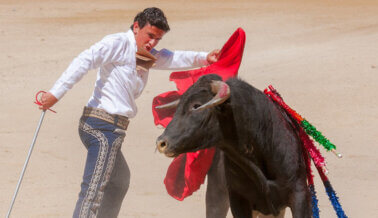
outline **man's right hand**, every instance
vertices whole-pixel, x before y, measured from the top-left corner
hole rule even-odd
[[[58,103],[58,99],[53,95],[49,92],[45,92],[47,93],[43,93],[41,97],[40,101],[42,105],[39,106],[39,109],[44,110],[46,110],[53,106],[57,101]]]

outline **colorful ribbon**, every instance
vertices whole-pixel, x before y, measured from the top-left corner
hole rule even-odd
[[[324,147],[328,151],[333,151],[338,157],[342,156],[335,151],[336,146],[333,144],[326,138],[312,125],[295,111],[288,106],[283,100],[280,94],[271,86],[269,86],[269,90],[265,88],[264,92],[273,102],[277,104],[286,111],[289,116],[301,126],[298,129],[299,134],[302,144],[303,150],[302,154],[306,164],[307,179],[309,191],[310,191],[312,202],[312,210],[314,218],[319,218],[319,214],[318,201],[316,194],[311,166],[311,158],[314,163],[322,180],[327,194],[331,202],[336,213],[339,218],[345,218],[347,217],[344,212],[335,191],[332,186],[329,180],[325,174],[328,172],[325,166],[325,161],[319,150],[315,147],[313,141],[309,138],[309,134],[313,138]]]
[[[303,128],[308,135],[309,135],[316,141],[320,144],[328,151],[333,151],[338,157],[342,156],[336,152],[336,146],[332,143],[320,132],[310,123],[300,115],[294,110],[289,107],[283,100],[274,88],[270,85],[269,88],[271,90],[265,89],[264,92],[266,94],[273,100],[277,103],[291,115]]]

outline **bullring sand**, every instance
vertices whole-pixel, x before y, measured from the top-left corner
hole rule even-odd
[[[339,197],[348,217],[376,217],[378,210],[376,199],[378,192],[377,144],[378,132],[378,87],[378,1],[324,0],[301,1],[297,0],[193,1],[174,1],[68,0],[64,1],[50,0],[0,0],[0,99],[0,131],[0,216],[4,216],[7,212],[41,112],[33,102],[35,93],[40,90],[48,90],[76,55],[106,35],[127,30],[135,14],[146,7],[156,6],[164,10],[171,26],[171,30],[160,43],[157,48],[204,51],[220,48],[239,26],[246,31],[246,42],[244,56],[239,72],[239,76],[261,90],[271,84],[284,96],[286,102],[311,122],[333,142],[344,156],[341,160],[324,151],[330,172],[329,177]],[[47,113],[11,216],[32,218],[53,217],[70,217],[78,194],[86,152],[77,134],[78,119],[92,91],[96,76],[96,71],[91,71],[54,107],[58,114]],[[163,182],[166,170],[171,160],[155,151],[155,139],[163,130],[154,126],[151,108],[152,98],[160,93],[175,89],[174,84],[168,81],[170,71],[151,70],[148,84],[143,94],[137,101],[139,109],[137,117],[132,120],[122,149],[132,173],[130,188],[122,206],[119,217],[179,217],[184,218],[205,217],[205,186],[181,203],[167,194]],[[316,181],[321,217],[336,217],[318,176]]]

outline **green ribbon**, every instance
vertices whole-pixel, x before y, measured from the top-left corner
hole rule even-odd
[[[304,118],[301,123],[301,125],[304,129],[307,134],[309,135],[316,141],[320,144],[328,151],[335,149],[336,149],[336,146],[332,143],[324,136],[323,136],[321,132],[320,132],[311,124],[306,120]]]

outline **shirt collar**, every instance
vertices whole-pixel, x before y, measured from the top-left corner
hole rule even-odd
[[[136,44],[135,36],[132,30],[130,29],[129,29],[126,34],[128,38],[129,38],[131,42],[135,47],[136,48],[137,47]]]

